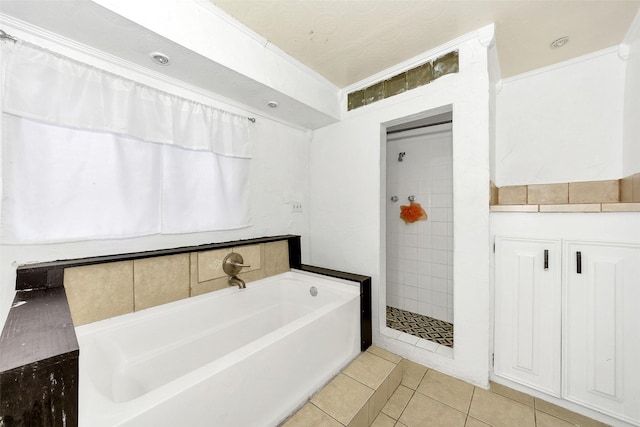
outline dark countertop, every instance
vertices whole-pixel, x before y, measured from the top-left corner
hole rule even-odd
[[[18,291],[0,337],[0,372],[4,372],[24,365],[48,359],[71,352],[77,352],[79,348],[64,289],[63,287],[25,291]]]

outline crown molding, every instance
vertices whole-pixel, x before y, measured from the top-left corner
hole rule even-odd
[[[578,57],[537,69],[524,73],[504,79],[502,83],[506,84],[531,77],[540,74],[551,72],[583,62],[595,59],[602,56],[605,56],[614,54],[619,55],[619,46],[615,46],[587,54]]]

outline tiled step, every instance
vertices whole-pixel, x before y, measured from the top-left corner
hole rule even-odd
[[[461,427],[517,426],[522,427],[610,427],[602,423],[502,385],[492,382],[490,389],[486,390],[408,360],[382,349],[373,346],[357,358],[280,427],[440,427],[444,426]]]
[[[371,425],[400,384],[402,379],[402,370],[401,357],[380,348],[373,346],[366,351],[360,354],[354,361],[313,397],[295,414],[281,426],[284,427],[304,427],[315,426],[338,427],[367,427]]]

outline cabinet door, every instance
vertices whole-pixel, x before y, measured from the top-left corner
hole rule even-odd
[[[495,324],[494,373],[503,377],[556,396],[560,396],[561,338],[561,253],[559,240],[519,239],[496,237],[495,279]]]
[[[565,254],[567,269],[565,277],[566,286],[564,304],[563,374],[565,378],[563,394],[566,399],[595,408],[640,426],[640,246],[576,242],[566,242]]]

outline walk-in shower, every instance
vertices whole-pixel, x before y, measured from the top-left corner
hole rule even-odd
[[[452,112],[417,121],[387,128],[386,167],[386,242],[386,276],[387,326],[394,329],[448,346],[453,348],[453,176],[452,143]]]

